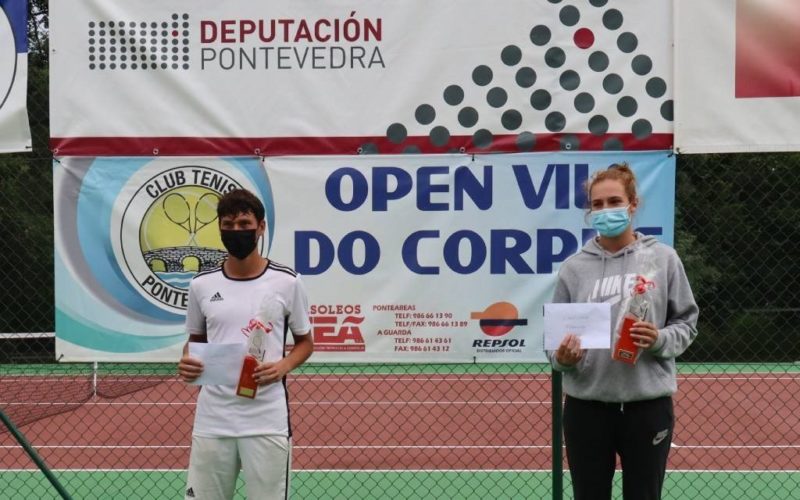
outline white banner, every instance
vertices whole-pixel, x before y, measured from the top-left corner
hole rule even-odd
[[[793,0],[677,0],[676,5],[676,34],[675,38],[676,96],[678,107],[676,114],[675,143],[678,152],[685,153],[779,151],[800,151],[800,56],[800,2]]]
[[[635,222],[640,229],[672,245],[674,206],[674,156],[663,152],[630,154],[544,154],[390,157],[281,157],[265,159],[276,208],[271,256],[301,273],[309,291],[316,359],[343,362],[469,362],[544,361],[542,305],[551,299],[558,264],[577,251],[595,232],[586,228],[583,183],[593,171],[616,162],[629,161],[638,178],[644,202]]]
[[[12,152],[31,151],[32,147],[26,104],[27,94],[27,75],[28,71],[27,54],[28,47],[27,38],[27,0],[0,0],[0,152]]]
[[[615,154],[420,155],[371,157],[282,157],[266,159],[266,169],[259,158],[63,158],[54,162],[56,350],[61,361],[176,361],[186,338],[184,323],[188,284],[196,273],[216,267],[226,254],[218,233],[214,201],[231,188],[246,187],[265,203],[267,230],[261,253],[302,273],[309,293],[316,350],[312,362],[409,362],[542,361],[542,304],[550,299],[558,265],[594,234],[586,227],[582,184],[594,170],[619,161],[629,161],[639,180],[643,204],[634,223],[641,229],[672,245],[673,230],[675,157],[663,152]]]
[[[498,3],[479,0],[273,0],[269,2],[201,0],[72,0],[51,4],[51,144],[58,155],[259,155],[383,153],[485,151],[668,149],[672,144],[671,3],[660,0],[590,0],[567,2],[508,0]]]

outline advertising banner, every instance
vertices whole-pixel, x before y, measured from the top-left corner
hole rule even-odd
[[[200,0],[74,0],[51,4],[51,145],[58,155],[277,155],[310,154],[501,152],[669,149],[672,144],[672,2],[631,0],[536,1],[426,0],[274,0],[269,2]]]
[[[800,4],[795,0],[677,0],[676,5],[675,65],[676,69],[676,149],[682,153],[800,151],[800,139],[797,132],[800,127]]]
[[[28,49],[27,34],[27,2],[23,0],[0,0],[0,152],[18,152],[31,151],[32,147],[26,104],[27,96],[27,53]]]
[[[550,300],[559,264],[596,233],[587,226],[583,184],[594,171],[616,162],[629,162],[636,173],[644,202],[635,219],[637,227],[671,245],[673,236],[675,157],[667,153],[546,154],[367,157],[285,157],[265,159],[276,209],[274,240],[270,241],[271,256],[300,272],[309,291],[316,360],[351,362],[467,362],[543,361],[542,305]]]
[[[672,245],[674,206],[674,156],[662,151],[634,153],[398,156],[376,157],[278,157],[262,161],[257,158],[62,158],[54,163],[56,298],[56,350],[61,361],[176,361],[185,340],[184,321],[189,281],[199,272],[217,267],[226,254],[219,237],[215,209],[219,196],[238,186],[254,191],[265,204],[267,233],[260,246],[261,254],[299,271],[309,293],[316,362],[413,362],[542,361],[542,304],[550,299],[558,266],[594,233],[585,222],[583,183],[596,169],[627,160],[635,171],[644,203],[634,219],[638,228]]]

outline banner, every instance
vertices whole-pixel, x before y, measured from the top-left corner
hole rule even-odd
[[[187,338],[183,328],[190,280],[198,272],[216,268],[227,254],[220,240],[215,206],[220,196],[231,189],[243,187],[257,194],[265,204],[270,231],[274,226],[274,213],[268,181],[259,158],[76,158],[58,158],[54,163],[55,267],[56,305],[56,355],[62,361],[176,361]]]
[[[676,4],[676,65],[676,99],[679,104],[676,127],[676,149],[682,153],[787,151],[799,151],[800,147],[797,131],[800,127],[800,4],[795,0],[712,0],[703,1],[679,0]]]
[[[58,155],[272,155],[311,154],[504,152],[571,150],[669,149],[672,144],[672,3],[659,0],[585,0],[570,2],[508,0],[500,3],[477,0],[389,0],[274,0],[269,2],[200,0],[75,0],[51,4],[51,145]]]
[[[30,131],[26,106],[27,90],[27,53],[28,49],[27,38],[27,2],[23,0],[0,0],[0,152],[23,152],[32,150]]]
[[[635,220],[638,228],[672,245],[674,208],[674,156],[662,152],[619,155],[609,153],[391,157],[282,157],[265,159],[276,208],[276,222],[271,254],[303,275],[310,297],[316,360],[351,362],[466,362],[544,361],[542,330],[542,305],[550,300],[558,266],[595,233],[587,228],[583,185],[592,172],[616,162],[629,161],[638,177],[644,203]]]
[[[218,233],[215,209],[217,197],[236,186],[253,190],[265,204],[268,230],[261,247],[262,254],[301,273],[309,293],[315,349],[312,362],[471,362],[542,361],[542,304],[550,299],[558,265],[595,233],[586,227],[582,185],[592,172],[615,162],[628,161],[637,175],[643,204],[634,221],[640,230],[673,244],[675,158],[667,153],[600,154],[430,155],[371,157],[282,157],[266,159],[266,167],[256,158],[143,159],[139,158],[62,158],[54,163],[56,294],[56,351],[61,361],[176,361],[186,337],[184,323],[188,284],[197,272],[216,267],[225,255]]]

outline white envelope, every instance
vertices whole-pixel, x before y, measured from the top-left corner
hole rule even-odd
[[[237,386],[247,348],[247,343],[228,343],[224,344],[212,343],[201,343],[189,342],[189,355],[202,361],[204,366],[203,372],[191,385],[220,385]]]
[[[544,350],[556,351],[564,337],[569,334],[575,334],[581,339],[581,349],[610,349],[611,339],[611,306],[607,303],[556,303],[544,305]]]

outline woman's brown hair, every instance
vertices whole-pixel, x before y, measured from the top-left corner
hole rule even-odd
[[[598,182],[606,180],[617,180],[622,184],[629,201],[638,201],[635,175],[627,163],[611,164],[607,169],[596,171],[585,185],[587,203],[591,208],[591,191],[594,185]]]

